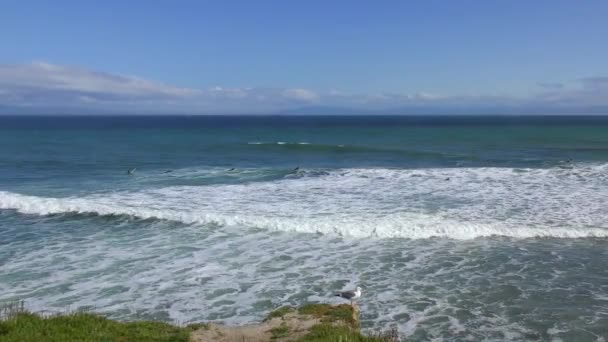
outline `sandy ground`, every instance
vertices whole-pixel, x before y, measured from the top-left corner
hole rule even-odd
[[[264,342],[271,341],[283,342],[295,340],[305,335],[311,327],[320,322],[320,320],[308,315],[302,315],[295,313],[289,313],[284,316],[275,318],[262,323],[239,326],[225,326],[214,324],[209,324],[209,326],[198,330],[192,333],[191,338],[192,342]],[[273,335],[271,329],[280,327],[283,325],[289,329],[288,337],[271,339]]]

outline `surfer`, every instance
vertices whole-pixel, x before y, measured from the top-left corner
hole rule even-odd
[[[129,170],[128,168],[127,174],[129,175],[133,175],[135,173],[136,169],[137,168],[130,168]]]

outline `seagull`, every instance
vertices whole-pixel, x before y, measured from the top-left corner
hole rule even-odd
[[[353,300],[355,300],[361,297],[361,287],[357,287],[355,291],[346,291],[338,293],[335,294],[335,296],[350,300],[352,306],[353,303]]]

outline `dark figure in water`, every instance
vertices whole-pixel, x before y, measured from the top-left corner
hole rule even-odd
[[[128,175],[133,175],[135,173],[136,169],[137,168],[130,168],[127,172]]]
[[[236,168],[231,168],[226,171],[234,171],[235,169]]]
[[[297,167],[293,169],[293,171],[297,171],[301,168],[298,166]]]
[[[445,178],[446,181],[449,181],[450,179],[450,177]]]
[[[167,170],[163,172],[163,174],[170,173],[173,171],[171,170]]]

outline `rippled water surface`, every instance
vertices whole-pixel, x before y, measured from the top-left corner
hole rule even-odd
[[[184,322],[210,320],[238,323],[257,321],[279,305],[340,301],[330,296],[332,292],[362,285],[362,318],[365,329],[396,327],[412,340],[552,340],[600,341],[608,337],[608,142],[608,119],[595,117],[492,117],[315,117],[161,117],[29,118],[1,117],[0,122],[0,301],[25,300],[32,309],[53,311],[89,307],[119,319],[152,318]]]

